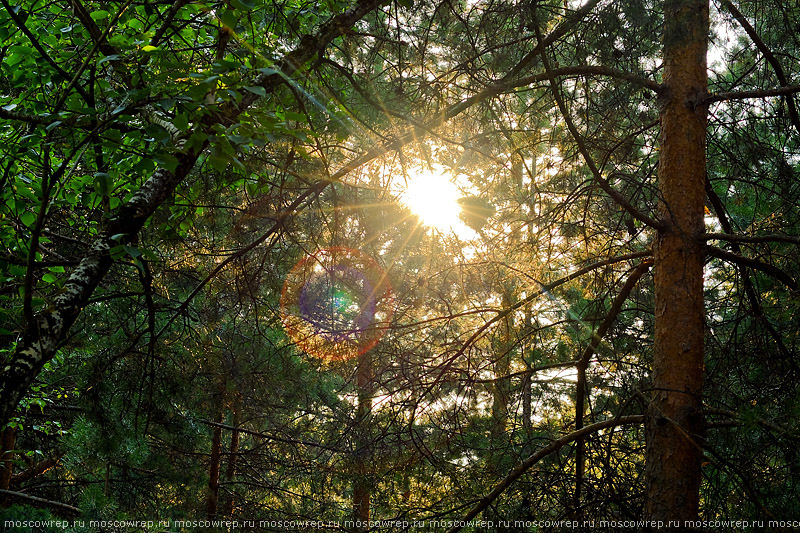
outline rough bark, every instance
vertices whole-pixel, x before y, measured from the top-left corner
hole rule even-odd
[[[661,199],[659,216],[662,221],[654,248],[655,316],[653,371],[653,394],[646,419],[646,518],[650,520],[697,520],[702,453],[699,441],[702,437],[703,338],[704,333],[703,278],[704,252],[703,248],[707,109],[704,104],[707,91],[706,55],[709,26],[708,0],[666,0],[664,36],[664,90],[661,102],[661,133],[658,177]]]
[[[108,223],[105,231],[95,240],[87,254],[69,276],[62,290],[50,307],[38,313],[31,324],[22,332],[12,359],[4,363],[0,381],[0,425],[5,424],[13,414],[16,407],[43,366],[53,357],[93,292],[107,273],[112,263],[110,250],[122,242],[127,243],[140,231],[146,221],[190,171],[199,156],[199,151],[180,154],[178,166],[174,173],[162,168],[154,173]],[[111,238],[117,235],[123,235],[121,242]]]

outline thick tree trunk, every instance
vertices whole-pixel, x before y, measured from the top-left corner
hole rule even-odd
[[[707,89],[706,55],[709,26],[708,0],[666,0],[664,38],[664,92],[661,110],[661,145],[658,175],[661,195],[660,216],[664,227],[659,230],[654,250],[655,323],[653,374],[653,396],[647,412],[646,435],[647,443],[646,464],[647,496],[645,513],[648,520],[697,520],[701,474],[702,405],[704,316],[703,295],[704,250],[702,238],[704,223],[705,148],[707,109],[703,102]]]

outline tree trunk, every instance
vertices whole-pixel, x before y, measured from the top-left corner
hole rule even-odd
[[[356,531],[367,531],[366,523],[370,520],[370,464],[371,457],[370,428],[372,408],[372,392],[371,388],[372,376],[372,360],[369,353],[365,353],[360,358],[357,371],[358,402],[355,426],[357,434],[354,462],[353,498],[352,502],[354,520],[363,524],[362,526],[357,526]]]
[[[7,425],[2,431],[0,435],[0,489],[8,490],[10,485],[13,474],[13,466],[14,452],[16,440],[16,428]]]
[[[235,429],[231,430],[231,437],[229,453],[225,476],[226,485],[232,483],[236,473],[237,462],[240,440],[240,432],[238,428],[241,421],[240,397],[237,393],[231,406],[232,414],[232,424]],[[229,518],[233,516],[234,502],[234,497],[232,489],[228,488],[223,505],[223,513],[225,517]]]
[[[498,465],[496,459],[503,456],[503,450],[495,451],[493,446],[505,440],[508,423],[508,413],[510,393],[510,382],[508,378],[513,341],[512,336],[513,327],[511,315],[507,315],[502,321],[498,330],[498,340],[493,370],[495,378],[492,387],[492,423],[490,434],[492,448],[490,452],[492,469],[497,470]],[[504,309],[510,308],[513,302],[513,297],[511,293],[511,287],[503,286],[502,305]],[[502,475],[502,472],[495,472]]]
[[[660,218],[663,225],[659,230],[654,248],[655,312],[654,352],[652,380],[654,392],[648,409],[646,427],[646,518],[650,520],[696,520],[699,507],[699,490],[701,479],[702,408],[704,313],[703,301],[704,219],[705,148],[707,109],[703,102],[707,89],[706,55],[709,26],[708,0],[665,0],[664,55],[664,84],[666,88],[661,105],[661,132],[658,176],[661,195]]]
[[[221,437],[222,429],[221,425],[214,425],[213,429],[209,468],[208,494],[207,503],[207,516],[208,520],[216,519],[219,494],[219,480],[221,456]],[[220,413],[217,420],[220,424],[224,424],[224,409],[220,409]]]

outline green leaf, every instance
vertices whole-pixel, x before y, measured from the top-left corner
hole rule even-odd
[[[196,150],[199,149],[208,138],[207,134],[201,131],[194,131],[189,138],[187,143],[189,147]]]
[[[252,141],[250,137],[233,134],[231,134],[227,136],[228,140],[236,144],[246,144]]]
[[[157,124],[150,124],[145,128],[145,132],[152,137],[152,139],[161,143],[166,144],[170,139],[170,134],[161,126]]]
[[[98,10],[90,13],[90,17],[95,21],[98,21],[103,20],[109,17],[109,12],[105,10]]]
[[[94,188],[97,194],[104,196],[110,196],[110,183],[111,179],[109,174],[100,172],[94,174]]]
[[[237,16],[234,12],[230,10],[226,10],[219,15],[219,20],[228,28],[235,30],[239,20]]]
[[[285,114],[285,118],[287,119],[296,121],[301,122],[306,122],[307,118],[305,114],[295,112],[287,111]]]
[[[123,245],[125,252],[129,255],[134,258],[138,258],[142,255],[141,251],[136,247],[133,246]]]
[[[232,0],[232,4],[236,9],[243,10],[251,10],[255,8],[255,3],[251,0]]]
[[[186,113],[178,113],[175,117],[172,122],[175,127],[181,131],[187,131],[189,127],[189,122],[188,117]]]
[[[266,96],[266,91],[264,87],[260,86],[247,86],[243,88],[250,92],[259,96]]]
[[[97,64],[100,65],[106,62],[111,61],[116,61],[120,59],[120,55],[116,54],[114,54],[106,56],[99,60]]]
[[[212,168],[220,172],[224,172],[227,168],[229,161],[229,159],[225,157],[217,155],[211,155],[208,157],[208,161]]]
[[[113,247],[109,250],[109,254],[112,259],[116,260],[120,259],[126,255],[125,245],[118,245]]]
[[[178,163],[178,159],[174,156],[165,153],[155,154],[154,158],[158,163],[172,172],[176,170]]]
[[[20,219],[23,224],[27,227],[31,227],[35,222],[37,217],[35,213],[27,211],[21,215]]]

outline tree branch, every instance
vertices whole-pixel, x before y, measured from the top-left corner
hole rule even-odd
[[[790,235],[778,234],[755,235],[753,236],[729,234],[730,233],[709,233],[704,235],[705,240],[721,240],[730,242],[749,243],[760,243],[779,242],[800,245],[800,237]]]
[[[6,10],[11,18],[17,26],[29,40],[34,47],[45,60],[49,64],[53,67],[60,76],[66,80],[70,80],[71,76],[58,65],[43,48],[34,35],[27,27],[24,22],[11,7],[6,0],[0,0]],[[75,89],[87,103],[91,100],[89,96],[82,87],[76,85]]]
[[[83,514],[79,508],[60,502],[44,499],[24,493],[10,490],[0,489],[0,494],[8,498],[14,498],[24,500],[38,507],[48,507],[66,514],[70,516]]]
[[[180,9],[188,3],[188,0],[178,0],[172,4],[166,16],[164,21],[155,32],[153,37],[150,43],[152,46],[156,46],[160,43],[161,39]]]
[[[603,66],[582,65],[552,68],[550,71],[521,78],[513,83],[507,84],[511,87],[519,87],[543,81],[547,81],[552,77],[585,76],[600,76],[624,80],[649,89],[657,93],[661,93],[664,88],[661,84],[653,80],[647,79],[630,72]]]
[[[439,375],[428,387],[421,396],[427,395],[440,380],[452,365],[487,329],[500,320],[555,288],[579,277],[598,268],[633,259],[652,256],[652,251],[645,251],[619,256],[598,261],[546,285],[542,284],[540,290],[536,291],[502,311],[497,312],[496,316],[487,321],[470,336],[456,353],[438,367]],[[566,364],[571,367],[572,362]]]
[[[785,87],[789,85],[788,80],[778,60],[760,37],[753,26],[749,22],[746,18],[730,0],[721,0],[722,5],[728,10],[739,23],[759,50],[764,56],[775,72],[780,84]],[[798,133],[800,133],[800,118],[792,95],[794,91],[785,95],[791,121]]]
[[[180,182],[188,175],[209,141],[205,141],[202,145],[176,152],[177,165],[173,172],[160,167],[125,204],[109,219],[104,232],[95,239],[86,255],[68,277],[61,291],[49,307],[37,314],[33,322],[28,324],[19,337],[15,351],[10,360],[3,361],[0,376],[0,426],[4,425],[13,414],[19,402],[44,364],[51,359],[66,337],[68,331],[113,263],[110,251],[114,246],[130,242],[157,208],[169,197]],[[324,44],[333,38],[334,31],[344,31],[366,14],[382,4],[382,0],[362,0],[356,7],[336,16],[320,27],[321,39],[306,40],[292,53],[287,61],[307,61],[322,51]],[[216,117],[223,121],[233,120],[244,110],[243,106],[228,109],[229,115]],[[269,85],[269,91],[275,90],[279,83]]]
[[[781,336],[764,313],[762,303],[750,277],[750,273],[744,265],[737,265],[740,272],[745,292],[749,300],[754,314],[763,324],[768,333],[772,336],[783,356],[794,365],[794,361]],[[706,175],[706,193],[723,229],[727,234],[706,234],[707,239],[712,235],[716,235],[716,238],[728,237],[729,244],[733,252],[741,255],[740,241],[735,239],[736,235],[731,234],[733,230],[729,217],[721,199],[713,188],[710,181]]]
[[[751,99],[764,98],[774,96],[782,96],[791,95],[800,92],[800,85],[794,85],[790,86],[785,86],[773,89],[769,89],[745,91],[733,92],[714,93],[709,95],[704,99],[704,103],[709,103],[721,101],[747,99]]]
[[[798,286],[795,280],[781,269],[773,265],[766,263],[734,253],[725,251],[712,246],[706,246],[706,252],[707,254],[734,264],[746,266],[765,273],[780,281],[793,291],[797,290]]]
[[[575,429],[580,430],[583,426],[585,405],[584,401],[588,393],[586,379],[586,373],[590,360],[609,328],[614,324],[623,305],[630,295],[637,282],[650,267],[652,261],[646,259],[636,267],[630,274],[614,300],[610,310],[601,324],[593,334],[590,342],[585,349],[576,366],[577,370],[577,376],[575,392]],[[578,438],[576,445],[576,479],[573,499],[575,508],[579,508],[583,478],[585,470],[584,455],[584,438]]]
[[[590,170],[596,182],[603,191],[610,196],[613,200],[633,217],[651,227],[656,229],[663,228],[663,223],[641,212],[637,209],[603,177],[601,172],[591,155],[582,137],[570,115],[565,103],[561,95],[554,71],[551,67],[546,54],[542,50],[541,55],[542,62],[549,80],[553,96],[561,113],[563,119],[583,158]],[[537,38],[539,38],[539,31],[537,26]]]
[[[502,480],[496,485],[488,495],[483,498],[467,513],[455,522],[459,523],[446,532],[448,533],[457,533],[465,526],[464,522],[468,522],[487,507],[515,481],[541,459],[559,450],[567,444],[603,429],[625,425],[640,424],[644,422],[644,415],[630,415],[607,420],[590,425],[563,436],[530,456],[515,468]]]

